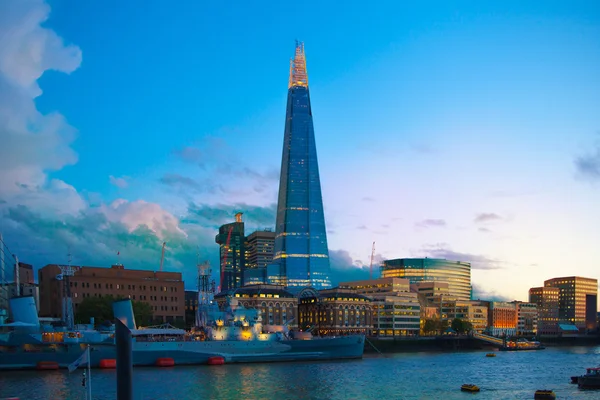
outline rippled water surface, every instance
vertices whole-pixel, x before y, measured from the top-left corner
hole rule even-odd
[[[532,399],[536,389],[552,389],[559,399],[600,399],[600,391],[584,391],[569,383],[571,375],[580,375],[589,367],[600,365],[600,347],[570,347],[527,352],[498,352],[495,358],[485,357],[485,352],[392,354],[384,356],[365,356],[364,360],[350,361],[254,364],[162,368],[134,368],[134,399],[264,399],[273,398],[285,400],[300,399],[468,399],[475,397],[481,399]],[[84,399],[84,389],[81,385],[81,369],[71,374],[64,371],[22,371],[0,372],[0,397],[18,396],[22,399]],[[112,370],[92,370],[93,398],[99,400],[116,399],[116,372]],[[474,383],[481,387],[481,392],[476,394],[460,392],[462,383]]]

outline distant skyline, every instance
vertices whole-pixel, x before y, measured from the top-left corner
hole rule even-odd
[[[367,278],[372,241],[376,242],[376,260],[428,256],[471,262],[475,296],[525,300],[528,289],[550,278],[576,275],[599,279],[600,237],[600,3],[586,1],[504,2],[496,4],[463,1],[420,3],[381,2],[375,7],[349,1],[342,9],[335,3],[274,4],[261,8],[249,3],[231,4],[108,2],[11,0],[0,2],[0,229],[9,248],[37,268],[49,263],[66,263],[69,251],[75,264],[107,266],[120,260],[127,268],[158,269],[162,242],[167,241],[165,268],[183,272],[188,288],[193,288],[197,257],[210,260],[216,275],[219,249],[214,240],[218,226],[234,220],[234,212],[242,210],[249,234],[255,228],[274,228],[290,54],[297,38],[305,43],[333,281]]]

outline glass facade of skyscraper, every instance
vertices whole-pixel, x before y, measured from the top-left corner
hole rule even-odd
[[[572,276],[573,277],[565,277],[549,279],[544,282],[544,287],[552,287],[560,289],[559,296],[559,313],[558,318],[559,322],[565,322],[573,324],[581,330],[587,329],[591,330],[596,328],[597,324],[596,318],[597,308],[598,283],[597,279]]]
[[[456,261],[441,259],[419,258],[407,259],[396,259],[384,261],[382,268],[382,278],[389,278],[395,277],[409,279],[411,284],[426,281],[448,282],[448,296],[460,300],[471,300],[472,291],[471,280],[471,263]]]
[[[295,56],[291,63],[286,115],[276,226],[274,264],[267,268],[269,281],[286,285],[290,290],[311,286],[318,290],[330,288],[329,271],[330,267],[315,139],[303,44],[299,43],[296,47]]]
[[[245,242],[244,229],[244,222],[238,221],[223,225],[219,229],[219,233],[215,238],[216,243],[220,245],[220,290],[224,291],[237,288],[242,286],[242,273],[245,263],[245,251],[244,246]]]

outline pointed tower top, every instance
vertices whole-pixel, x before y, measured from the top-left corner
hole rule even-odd
[[[308,87],[308,79],[306,67],[306,62],[304,50],[304,43],[302,42],[296,41],[296,45],[295,54],[294,58],[290,60],[290,65],[289,88],[293,87],[298,86]]]

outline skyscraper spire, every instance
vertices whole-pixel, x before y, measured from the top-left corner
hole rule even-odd
[[[309,285],[318,290],[331,288],[329,257],[316,147],[303,43],[296,42],[295,55],[291,62],[283,146],[274,249],[273,264],[267,266],[267,276],[269,282],[287,286],[293,292]]]
[[[296,86],[308,87],[308,79],[306,66],[306,62],[304,50],[304,43],[302,42],[296,41],[296,45],[295,54],[294,58],[290,59],[290,69],[289,84],[288,88]]]

